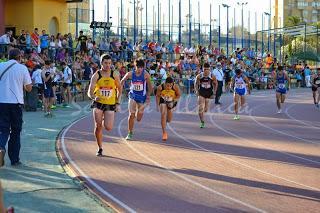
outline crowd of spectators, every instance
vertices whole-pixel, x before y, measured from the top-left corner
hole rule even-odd
[[[253,86],[258,89],[272,89],[273,85],[270,80],[276,69],[279,64],[278,60],[266,51],[256,51],[252,48],[236,49],[227,57],[225,50],[210,46],[205,47],[200,45],[189,47],[179,44],[175,44],[169,41],[167,43],[151,42],[146,43],[141,40],[134,44],[125,38],[121,41],[117,38],[113,38],[109,41],[103,37],[98,42],[94,41],[88,36],[81,31],[79,37],[74,39],[70,33],[63,35],[59,33],[56,35],[50,35],[43,29],[40,34],[37,28],[30,34],[28,31],[22,30],[19,36],[14,37],[11,30],[0,37],[0,61],[6,61],[6,54],[10,48],[16,47],[21,50],[23,57],[23,62],[28,68],[33,81],[34,86],[40,95],[42,93],[43,81],[42,74],[45,64],[49,63],[54,80],[55,90],[55,96],[59,103],[63,102],[65,107],[69,106],[71,97],[75,92],[87,89],[87,83],[94,72],[99,69],[99,62],[101,54],[108,53],[111,55],[114,62],[114,67],[119,73],[122,78],[125,73],[134,68],[134,60],[138,58],[144,58],[147,70],[151,74],[155,87],[169,75],[173,77],[186,93],[191,93],[195,77],[202,69],[203,64],[207,61],[211,66],[212,70],[215,69],[217,63],[221,63],[224,76],[224,91],[229,91],[231,79],[234,75],[234,71],[236,67],[241,67],[246,75],[251,81]],[[303,61],[290,65],[286,60],[283,64],[291,79],[289,83],[293,86],[305,86],[310,87],[310,78],[312,72],[307,64]]]

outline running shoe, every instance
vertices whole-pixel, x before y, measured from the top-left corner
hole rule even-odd
[[[280,108],[277,112],[278,114],[282,113],[282,110]]]
[[[125,139],[128,140],[132,140],[133,136],[133,133],[131,132],[130,131]]]
[[[234,120],[240,120],[240,116],[239,115],[235,115],[234,118]]]
[[[100,147],[96,154],[96,156],[102,156],[103,155],[102,152],[103,154],[103,149],[101,148]]]
[[[44,117],[49,117],[50,113],[49,115],[49,112],[46,112],[44,115]]]
[[[204,121],[201,121],[200,124],[200,128],[205,128],[205,124]]]
[[[56,109],[57,108],[56,105],[52,105],[51,108],[52,109]]]
[[[168,139],[168,135],[165,131],[162,136],[162,140],[165,141]]]
[[[319,108],[319,104],[318,103],[314,105],[317,106],[315,107]]]

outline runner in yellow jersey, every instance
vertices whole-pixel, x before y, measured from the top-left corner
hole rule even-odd
[[[156,97],[157,111],[159,111],[159,107],[160,107],[161,119],[161,124],[163,133],[162,140],[165,141],[168,139],[168,135],[166,131],[166,124],[167,122],[171,122],[173,114],[172,115],[173,110],[176,106],[179,99],[181,95],[180,90],[177,84],[174,84],[173,78],[169,77],[168,77],[163,84],[159,85],[157,89]]]
[[[113,127],[114,117],[114,113],[119,105],[122,91],[122,88],[120,84],[120,78],[118,73],[111,69],[112,61],[109,55],[106,54],[101,56],[101,60],[100,61],[101,65],[101,69],[94,74],[91,79],[89,88],[88,92],[88,96],[93,100],[92,106],[93,110],[93,114],[95,125],[94,133],[95,135],[97,144],[99,148],[96,154],[98,156],[102,156],[103,149],[102,148],[102,136],[103,124],[107,131],[111,131]]]

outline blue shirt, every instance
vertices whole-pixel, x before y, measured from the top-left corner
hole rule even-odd
[[[133,70],[132,73],[132,77],[131,84],[130,88],[129,97],[134,100],[138,103],[144,103],[146,99],[146,84],[145,75],[145,71],[142,72],[140,76],[138,76],[135,74],[135,70]]]
[[[48,44],[49,37],[46,33],[45,35],[40,36],[40,48],[48,48],[48,46],[49,42]]]
[[[311,70],[307,68],[304,70],[305,77],[306,76],[312,75],[311,74]]]

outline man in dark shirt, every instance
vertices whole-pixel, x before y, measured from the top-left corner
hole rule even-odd
[[[81,51],[87,52],[87,38],[84,34],[83,36],[83,31],[80,31],[80,36],[78,38],[78,45],[80,41],[80,51],[83,52]]]

